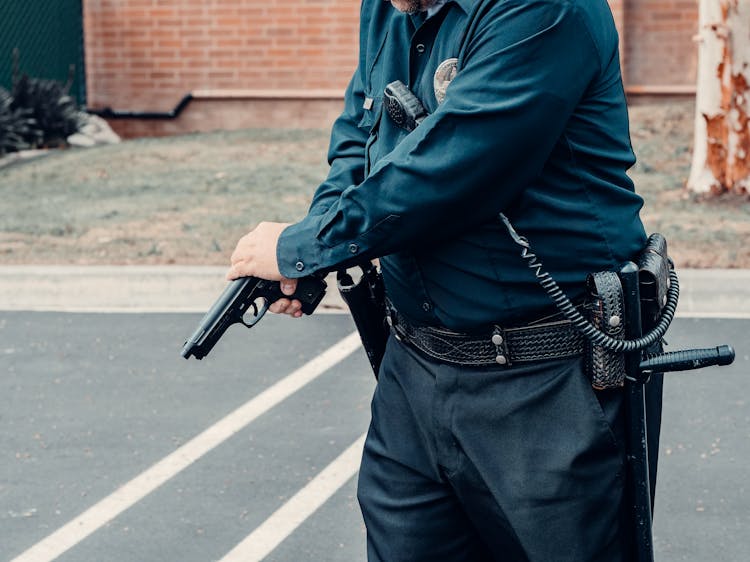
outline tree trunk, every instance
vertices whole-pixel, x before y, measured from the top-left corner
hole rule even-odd
[[[699,50],[694,148],[692,166],[687,186],[693,192],[718,194],[728,192],[747,194],[750,190],[750,0],[700,0],[699,25]]]

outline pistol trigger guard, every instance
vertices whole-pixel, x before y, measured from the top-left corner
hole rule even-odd
[[[250,328],[254,327],[262,318],[264,316],[271,304],[269,300],[263,297],[263,304],[260,309],[255,301],[251,302],[248,308],[245,313],[240,317],[240,321],[245,327]],[[252,315],[254,319],[252,322],[246,322],[245,317],[252,307]]]

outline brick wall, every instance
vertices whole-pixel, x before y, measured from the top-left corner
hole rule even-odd
[[[128,136],[144,134],[171,134],[195,130],[244,126],[328,126],[356,62],[359,0],[84,0],[88,101],[89,107],[141,111],[170,111],[187,92],[210,90],[216,99],[192,102],[181,119],[140,122],[112,120],[115,129]],[[692,39],[697,30],[697,0],[609,0],[623,43],[622,55],[626,85],[636,86],[693,85],[697,51]],[[222,91],[233,90],[231,96],[221,96]]]
[[[616,0],[610,4],[625,4],[624,19],[624,40],[625,81],[628,86],[657,86],[661,85],[690,86],[695,85],[697,64],[697,47],[692,38],[698,33],[698,0]]]
[[[172,109],[185,94],[193,90],[214,89],[343,89],[356,63],[357,24],[360,9],[356,1],[326,0],[84,0],[89,107],[98,108],[107,106],[118,109],[165,110]]]

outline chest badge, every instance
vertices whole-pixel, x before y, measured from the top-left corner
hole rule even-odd
[[[440,63],[434,74],[433,83],[435,96],[438,103],[439,104],[443,102],[445,98],[447,88],[457,73],[457,68],[458,58],[449,58]]]

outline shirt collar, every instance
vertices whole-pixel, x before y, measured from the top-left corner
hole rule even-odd
[[[474,5],[476,0],[448,0],[448,2],[453,1],[459,5],[464,11],[467,14],[469,14]]]
[[[428,18],[433,16],[439,12],[447,2],[445,1],[447,0],[438,0],[435,4],[427,9],[427,16]]]

